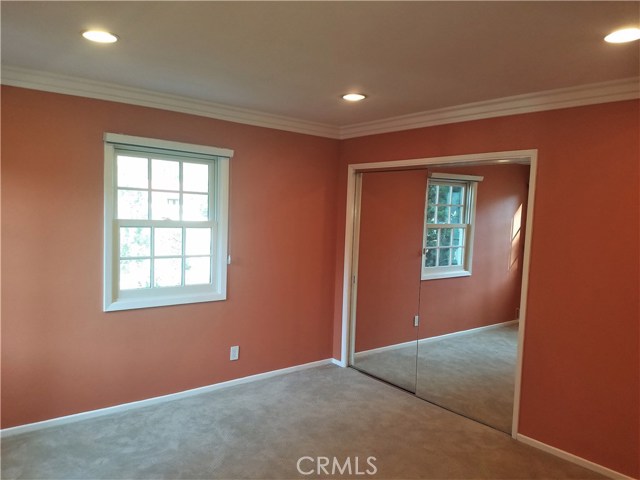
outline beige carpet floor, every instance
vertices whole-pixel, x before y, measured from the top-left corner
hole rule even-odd
[[[181,479],[318,478],[317,474],[304,476],[296,470],[299,457],[338,457],[344,466],[344,459],[359,457],[361,464],[369,456],[375,457],[376,475],[320,475],[319,478],[434,479],[575,479],[601,478],[596,474],[515,441],[505,434],[440,408],[396,388],[350,369],[328,366],[314,368],[152,406],[6,438],[2,442],[2,479]],[[306,472],[312,464],[308,459],[303,465]]]
[[[417,341],[408,346],[396,347],[388,350],[376,351],[367,351],[360,353],[355,353],[354,357],[353,366],[357,369],[368,374],[397,386],[410,392],[416,393],[417,369],[417,359],[418,345]]]
[[[517,356],[518,324],[509,325],[419,344],[418,367],[417,395],[429,401],[505,432],[511,433]]]
[[[445,408],[511,434],[517,349],[518,324],[514,323],[494,328],[449,337],[437,338],[430,341],[394,349],[356,354],[354,365],[360,370],[412,392],[420,397]]]

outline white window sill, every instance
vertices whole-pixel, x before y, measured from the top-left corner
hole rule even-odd
[[[421,280],[432,280],[452,278],[463,277],[471,277],[471,272],[464,270],[460,271],[441,272],[427,273],[422,273]]]
[[[193,294],[170,296],[160,296],[141,298],[121,299],[104,306],[104,311],[106,312],[127,310],[187,304],[226,300],[226,293],[207,293],[205,294]]]

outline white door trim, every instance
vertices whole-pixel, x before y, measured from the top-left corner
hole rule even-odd
[[[537,149],[499,152],[400,160],[355,164],[348,164],[347,193],[343,271],[342,333],[340,366],[346,367],[350,363],[349,354],[349,346],[352,342],[351,319],[354,289],[353,279],[355,274],[354,259],[357,254],[357,247],[354,243],[359,222],[357,215],[359,191],[357,179],[357,174],[367,171],[402,169],[413,167],[464,165],[475,166],[519,163],[530,165],[529,187],[527,211],[520,308],[520,320],[518,338],[518,351],[515,384],[512,430],[512,437],[516,438],[518,431],[524,336],[527,306],[528,281],[529,277],[531,244],[533,228],[535,190],[537,167]]]
[[[353,232],[352,240],[351,261],[351,272],[350,282],[351,300],[349,306],[348,338],[350,343],[348,349],[348,357],[345,362],[345,366],[354,364],[355,344],[356,314],[358,277],[357,275],[359,263],[359,246],[361,207],[362,181],[362,175],[360,171],[355,174],[354,195]]]

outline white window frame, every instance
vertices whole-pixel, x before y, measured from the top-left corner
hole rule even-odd
[[[227,296],[228,231],[229,163],[234,151],[228,149],[110,133],[104,134],[104,285],[103,308],[104,312],[225,300]],[[136,151],[187,161],[192,158],[194,162],[210,164],[209,207],[209,220],[200,222],[155,220],[120,220],[116,218],[117,185],[116,164],[118,151],[134,152]],[[208,227],[212,228],[211,283],[203,285],[192,285],[176,287],[153,287],[141,289],[119,291],[119,226],[143,226],[156,227],[161,226]]]
[[[425,203],[423,229],[423,242],[422,257],[421,280],[430,280],[471,276],[472,272],[473,249],[475,226],[475,219],[478,182],[482,181],[484,177],[478,176],[441,173],[430,173],[425,194]],[[432,183],[458,185],[464,186],[465,190],[463,223],[458,224],[427,224],[427,216],[429,201],[428,195],[429,187]],[[429,267],[425,266],[428,249],[427,244],[427,233],[429,228],[463,228],[465,237],[463,251],[463,260],[461,265],[439,266]]]

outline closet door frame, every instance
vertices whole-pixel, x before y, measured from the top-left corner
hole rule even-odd
[[[537,168],[537,149],[510,151],[389,161],[384,162],[348,164],[346,217],[343,270],[343,289],[341,346],[341,357],[338,364],[343,367],[351,365],[353,359],[354,331],[355,326],[353,321],[356,303],[357,281],[358,235],[360,216],[361,174],[368,171],[389,171],[420,167],[475,166],[486,165],[525,164],[530,166],[528,202],[526,223],[519,324],[517,361],[515,382],[513,415],[511,436],[516,439],[519,419],[522,366],[522,356],[527,308],[527,299],[530,262],[531,242],[533,230],[534,206]]]

